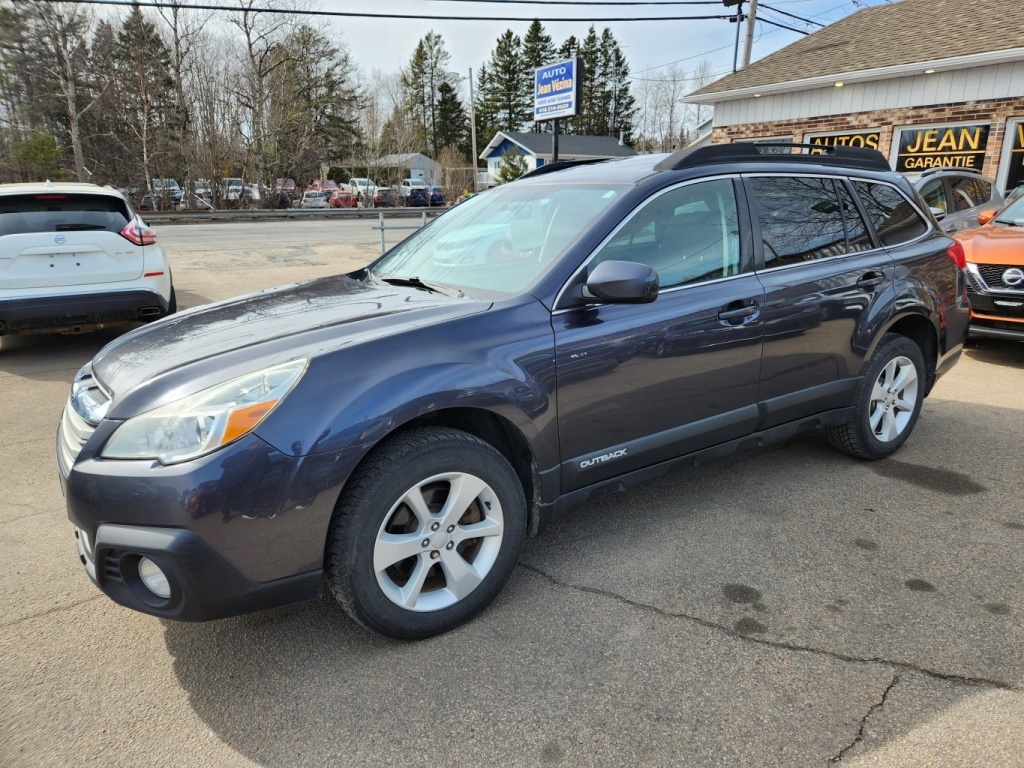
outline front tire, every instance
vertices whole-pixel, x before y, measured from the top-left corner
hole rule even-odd
[[[851,423],[829,428],[826,433],[833,446],[846,453],[864,459],[877,460],[891,455],[905,442],[916,424],[925,394],[926,380],[924,357],[918,345],[908,338],[897,334],[885,334],[868,364],[864,377],[858,386],[855,396],[855,413]]]
[[[446,428],[418,428],[395,436],[379,446],[350,479],[336,507],[328,535],[325,570],[329,590],[353,618],[368,629],[398,639],[420,639],[443,633],[473,618],[492,601],[512,573],[525,537],[527,513],[522,485],[511,466],[495,448],[466,432]]]

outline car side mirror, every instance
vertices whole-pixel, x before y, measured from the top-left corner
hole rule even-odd
[[[584,293],[611,303],[650,303],[658,297],[660,285],[657,272],[648,265],[632,262],[611,260],[598,264],[589,278],[584,289]]]
[[[947,215],[945,211],[939,208],[935,207],[930,207],[929,209],[932,214],[937,221],[942,221]]]
[[[978,211],[977,218],[980,225],[985,225],[991,222],[995,218],[997,211],[993,210],[987,210],[983,211]]]

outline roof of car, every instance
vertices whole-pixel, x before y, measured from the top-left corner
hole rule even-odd
[[[48,180],[44,182],[14,183],[0,184],[0,195],[27,194],[104,194],[118,197],[123,199],[123,195],[115,189],[109,186],[103,187],[91,183],[73,182],[52,182]]]

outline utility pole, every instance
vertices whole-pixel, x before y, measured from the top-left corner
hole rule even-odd
[[[757,0],[749,0],[749,9],[747,17],[746,30],[742,68],[746,68],[750,63],[752,48],[754,27],[756,20]]]
[[[477,143],[475,119],[475,101],[474,97],[472,68],[469,68],[469,97],[470,109],[471,131],[471,150],[473,155],[471,159],[472,175],[472,192],[477,193],[477,178],[478,174],[477,167]]]
[[[739,46],[740,36],[740,24],[743,20],[742,5],[742,0],[721,0],[724,7],[736,7],[736,17],[729,19],[737,24],[734,51],[734,58],[732,70],[733,74],[738,71]]]

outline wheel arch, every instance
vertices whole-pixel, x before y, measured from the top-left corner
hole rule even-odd
[[[365,453],[353,468],[351,474],[355,474],[392,437],[417,427],[446,427],[459,430],[475,436],[497,450],[509,463],[521,483],[527,504],[527,530],[532,536],[538,530],[539,520],[540,486],[539,472],[535,453],[528,439],[512,421],[492,411],[478,407],[449,407],[423,413],[396,426],[376,442],[372,448]]]
[[[929,393],[936,379],[936,370],[938,359],[938,332],[933,322],[922,313],[908,313],[893,319],[876,342],[875,347],[879,343],[884,333],[893,333],[906,337],[912,341],[921,349],[926,367],[926,379],[925,396]]]

